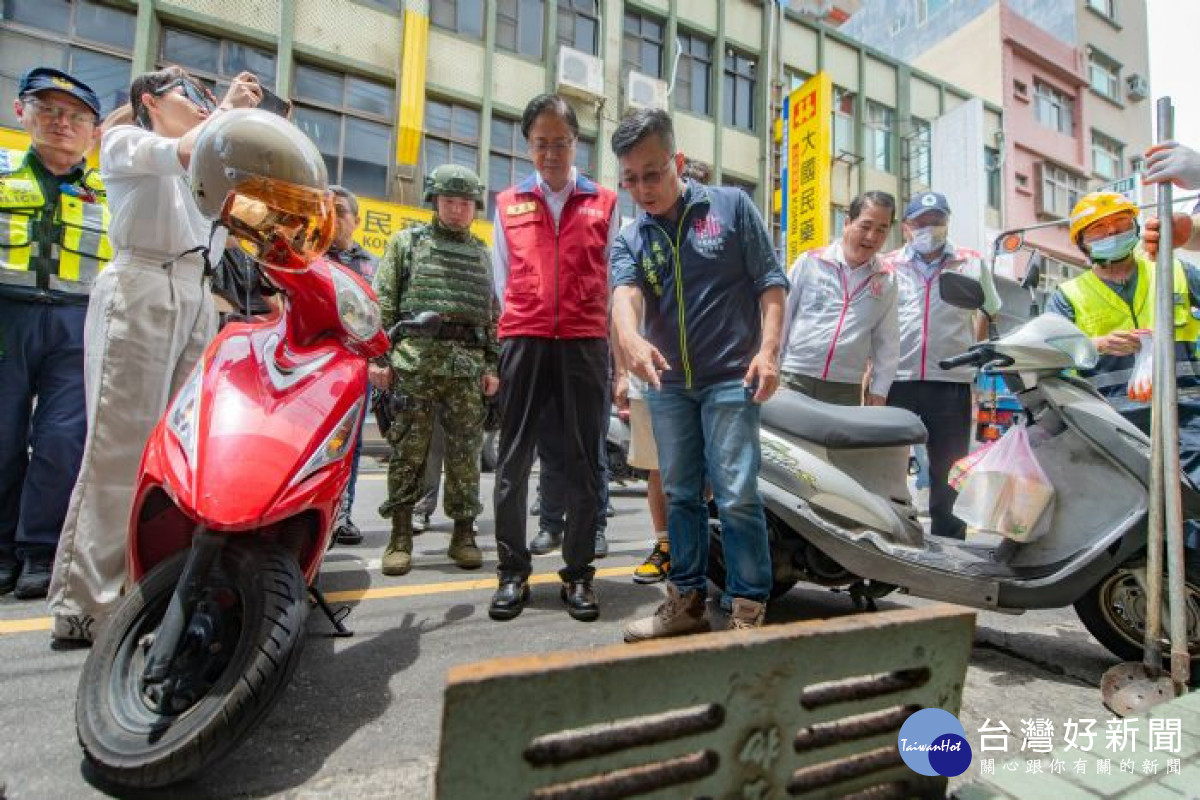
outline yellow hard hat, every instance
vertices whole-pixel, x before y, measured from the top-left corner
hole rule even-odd
[[[1089,193],[1080,199],[1070,214],[1070,223],[1069,236],[1073,243],[1079,244],[1079,236],[1087,227],[1100,220],[1121,213],[1130,213],[1136,218],[1139,212],[1138,207],[1124,195],[1114,192],[1103,191]]]

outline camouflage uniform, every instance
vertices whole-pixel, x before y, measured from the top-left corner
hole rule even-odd
[[[375,280],[384,327],[389,328],[401,319],[425,311],[438,311],[451,338],[428,338],[403,333],[389,355],[396,379],[393,389],[403,400],[387,438],[393,447],[388,476],[388,498],[379,511],[384,517],[392,516],[394,534],[402,518],[410,521],[412,509],[424,492],[424,471],[436,413],[446,420],[444,511],[456,522],[456,539],[464,522],[467,532],[482,508],[479,498],[479,465],[485,408],[480,381],[484,374],[496,374],[499,352],[495,329],[498,311],[494,298],[486,243],[470,233],[452,231],[435,219],[433,223],[400,231],[388,244]]]

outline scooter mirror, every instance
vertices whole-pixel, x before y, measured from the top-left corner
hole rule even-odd
[[[1037,289],[1040,285],[1044,268],[1045,256],[1039,251],[1034,251],[1027,262],[1026,272],[1024,277],[1020,284],[1021,288],[1028,289]]]
[[[943,272],[939,278],[939,287],[942,299],[947,303],[956,307],[969,310],[975,310],[982,309],[985,304],[985,295],[981,284],[975,279],[954,272]]]
[[[1019,251],[1024,245],[1024,235],[1018,232],[1004,234],[998,241],[996,248],[998,254],[1008,255]]]

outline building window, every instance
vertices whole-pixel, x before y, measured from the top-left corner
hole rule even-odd
[[[499,48],[537,59],[543,58],[543,37],[545,18],[545,0],[499,0],[497,7],[496,30],[496,44]]]
[[[1085,180],[1063,168],[1048,162],[1041,163],[1041,193],[1039,205],[1040,213],[1054,217],[1066,217],[1082,195],[1087,191]]]
[[[1087,7],[1092,10],[1111,20],[1115,20],[1116,16],[1116,0],[1087,0]]]
[[[1035,117],[1040,124],[1069,136],[1073,135],[1073,125],[1074,99],[1042,81],[1035,81]]]
[[[425,135],[423,139],[421,173],[425,174],[437,166],[449,163],[461,165],[478,172],[480,128],[481,124],[480,112],[476,109],[427,97],[425,116]]]
[[[664,24],[661,20],[648,16],[626,12],[624,19],[622,50],[622,78],[632,70],[659,79],[663,78],[663,44]]]
[[[727,125],[752,131],[755,130],[754,110],[754,96],[757,81],[756,77],[757,61],[752,57],[730,49],[726,51],[724,95],[725,105],[724,121]]]
[[[1092,130],[1092,164],[1094,174],[1108,181],[1114,181],[1121,177],[1124,147],[1122,143],[1103,134]]]
[[[866,106],[866,116],[867,152],[870,165],[877,171],[893,172],[893,142],[894,110],[869,100]]]
[[[599,9],[597,0],[557,0],[557,13],[558,43],[592,55],[599,55]]]
[[[1119,102],[1120,98],[1120,77],[1121,65],[1098,51],[1093,50],[1089,56],[1089,82],[1092,89],[1097,93],[1111,100]]]
[[[341,184],[353,192],[369,197],[384,198],[388,196],[388,173],[392,160],[392,121],[394,117],[394,90],[392,86],[354,75],[331,71],[305,64],[296,64],[292,97],[296,104],[293,120],[317,145],[325,160],[331,182]]]
[[[842,236],[848,217],[848,210],[844,207],[835,205],[831,207],[832,213],[832,236],[836,238]]]
[[[65,0],[4,0],[0,6],[4,27],[0,32],[0,125],[14,128],[19,127],[13,107],[20,76],[33,65],[44,65],[61,69],[87,83],[99,96],[103,115],[127,102],[131,76],[131,59],[136,23],[136,14],[96,3]]]
[[[917,0],[916,5],[916,23],[918,26],[923,25],[931,19],[939,14],[952,4],[954,0]]]
[[[638,209],[630,193],[624,188],[620,188],[618,192],[618,206],[623,223],[627,222],[635,218],[638,213]]]
[[[430,18],[433,25],[472,38],[482,39],[484,34],[484,22],[485,0],[432,0],[430,7]]]
[[[986,174],[986,182],[987,204],[989,208],[999,210],[1001,206],[1001,163],[998,149],[984,146],[984,162]]]
[[[680,53],[676,75],[676,85],[674,91],[676,108],[705,116],[711,116],[712,59],[713,51],[713,41],[699,35],[681,32],[678,37]]]
[[[596,166],[595,161],[596,149],[594,140],[579,137],[576,142],[576,153],[574,165],[579,173],[593,177],[596,173]]]
[[[923,187],[929,187],[931,183],[932,151],[931,124],[926,120],[912,117],[912,131],[906,142],[909,174],[910,178],[914,184]]]
[[[533,164],[527,153],[518,121],[495,117],[491,121],[491,144],[488,175],[488,217],[494,216],[496,196],[505,189],[518,183],[534,172]],[[437,166],[431,160],[430,166]]]
[[[178,65],[206,83],[219,97],[231,79],[245,70],[256,75],[264,86],[272,89],[276,83],[276,57],[274,53],[235,41],[216,38],[178,29],[164,28],[162,32],[160,51],[160,66]]]
[[[835,87],[833,93],[833,147],[835,156],[840,153],[854,154],[855,104],[855,96],[851,92]]]
[[[1130,158],[1130,173],[1136,174],[1141,172],[1144,169],[1145,161],[1142,156],[1134,156]]]

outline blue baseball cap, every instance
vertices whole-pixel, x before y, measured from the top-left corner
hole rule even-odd
[[[908,220],[928,211],[937,211],[950,215],[950,209],[947,199],[943,194],[931,191],[917,193],[910,200],[904,212],[904,219]]]
[[[19,97],[47,90],[61,91],[78,99],[86,105],[99,117],[101,113],[101,106],[98,96],[87,84],[60,70],[47,67],[36,67],[25,72],[19,81],[18,92]]]

